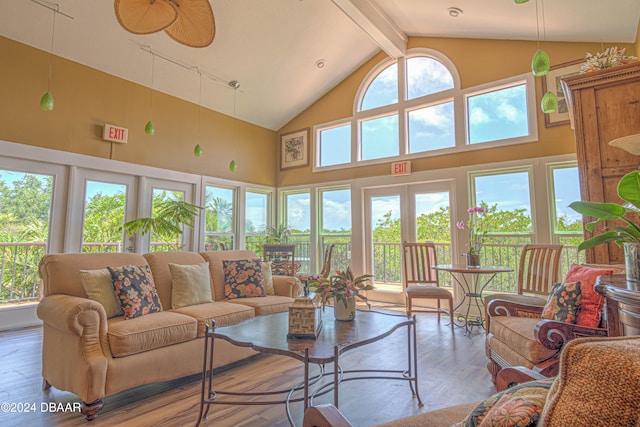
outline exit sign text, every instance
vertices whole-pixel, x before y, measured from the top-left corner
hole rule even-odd
[[[391,167],[392,175],[410,175],[411,173],[411,161],[406,161],[396,162],[392,163]]]
[[[127,143],[128,137],[128,129],[108,124],[105,124],[103,131],[103,140],[110,141],[120,143]]]

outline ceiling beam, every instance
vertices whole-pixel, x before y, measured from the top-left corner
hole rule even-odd
[[[346,15],[368,35],[372,38],[375,43],[392,58],[396,59],[405,55],[407,47],[407,35],[401,30],[396,25],[380,8],[373,0],[332,0],[334,4],[340,8]]]

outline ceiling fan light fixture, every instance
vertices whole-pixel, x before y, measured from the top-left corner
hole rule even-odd
[[[115,0],[114,6],[116,17],[121,26],[133,34],[151,34],[165,29],[175,23],[178,18],[178,8],[174,3],[166,0],[160,1],[138,0]]]

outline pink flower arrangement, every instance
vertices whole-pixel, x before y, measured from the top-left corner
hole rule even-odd
[[[468,229],[469,231],[469,254],[478,254],[485,239],[487,234],[486,223],[486,214],[490,211],[486,204],[481,203],[481,205],[467,209],[467,213],[469,214],[469,220],[466,225],[463,220],[456,223],[457,228],[461,230]]]

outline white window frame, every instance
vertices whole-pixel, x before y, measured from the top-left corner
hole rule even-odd
[[[203,206],[203,215],[202,219],[203,225],[203,246],[206,242],[206,235],[227,237],[231,236],[234,248],[239,246],[238,237],[238,233],[239,223],[238,219],[239,203],[239,189],[237,186],[223,185],[211,183],[206,183],[204,187],[204,193],[203,204],[206,203],[206,193],[207,187],[213,187],[221,189],[230,190],[232,193],[232,199],[231,201],[232,205],[231,232],[211,232],[207,233],[206,228],[206,214],[207,206]],[[233,249],[232,247],[227,249]]]
[[[314,126],[314,151],[313,172],[319,172],[385,163],[390,161],[405,160],[475,150],[532,142],[538,140],[537,111],[535,89],[535,79],[531,72],[476,86],[471,88],[461,89],[460,77],[454,63],[441,52],[426,48],[410,49],[408,57],[397,59],[398,71],[398,102],[363,111],[359,111],[364,97],[370,85],[380,73],[396,61],[391,59],[385,59],[371,69],[362,81],[353,102],[353,113],[351,117],[320,124]],[[468,143],[468,114],[467,99],[472,96],[507,88],[525,83],[528,127],[528,134],[521,137],[472,144]],[[417,109],[453,101],[454,113],[455,146],[413,153],[409,153],[408,128],[408,112]],[[454,88],[407,100],[406,78],[406,59],[419,56],[430,57],[440,62],[450,71],[454,84]],[[398,114],[398,131],[399,155],[366,160],[361,159],[361,122],[368,120],[393,115]],[[320,166],[320,131],[351,122],[351,161],[334,165]]]

